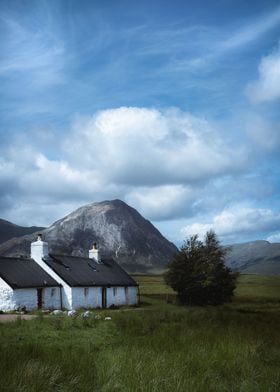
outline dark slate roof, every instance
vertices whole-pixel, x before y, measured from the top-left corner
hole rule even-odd
[[[98,263],[90,258],[61,255],[51,254],[47,257],[44,260],[48,266],[52,268],[70,287],[91,286],[137,286],[137,284],[116,262],[112,259],[105,259]]]
[[[32,259],[28,258],[24,258],[8,257],[0,256],[0,276],[8,285],[14,289],[25,288],[48,287],[53,287],[60,286],[58,282],[54,279],[46,272]]]

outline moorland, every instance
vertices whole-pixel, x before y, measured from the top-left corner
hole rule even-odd
[[[141,306],[134,308],[124,308],[116,310],[95,310],[91,318],[45,315],[37,312],[37,317],[30,321],[18,319],[12,323],[0,324],[0,342],[1,358],[0,365],[1,391],[23,392],[78,391],[166,392],[179,391],[280,391],[280,277],[268,277],[259,275],[240,275],[233,302],[219,307],[185,307],[177,304],[175,294],[164,284],[162,276],[136,275],[135,279],[139,282]],[[104,320],[105,316],[110,316],[112,320]]]

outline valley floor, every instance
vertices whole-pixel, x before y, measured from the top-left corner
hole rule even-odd
[[[61,316],[40,316],[30,321],[20,320],[7,324],[0,324],[0,341],[1,359],[0,363],[1,391],[41,391],[79,391],[83,392],[92,391],[153,392],[194,391],[280,391],[280,278],[245,275],[240,277],[235,299],[232,303],[218,307],[184,307],[174,304],[175,297],[171,290],[165,286],[161,276],[138,276],[136,278],[140,284],[142,311],[95,311],[102,319]],[[103,318],[110,315],[112,319],[107,321]]]

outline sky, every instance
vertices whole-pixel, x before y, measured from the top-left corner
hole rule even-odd
[[[153,0],[78,0],[0,0],[0,217],[21,225],[47,226],[84,204],[119,198],[135,208],[177,246],[188,236],[197,233],[201,238],[212,228],[224,244],[262,239],[280,243],[280,4],[278,0],[195,0]]]

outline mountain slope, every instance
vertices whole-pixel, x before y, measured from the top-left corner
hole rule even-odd
[[[232,268],[238,270],[243,273],[253,273],[273,275],[280,275],[280,243],[270,243],[267,241],[260,240],[239,244],[235,244],[230,246],[230,250],[226,258],[226,264]]]
[[[120,200],[114,200],[90,204],[80,208],[54,223],[52,226],[42,231],[44,240],[49,242],[50,251],[75,255],[87,256],[89,250],[94,242],[98,243],[101,253],[115,257],[121,265],[130,271],[144,271],[148,269],[163,269],[178,249],[171,242],[167,241],[153,225],[147,220],[142,217],[137,211]],[[29,254],[30,250],[30,243],[37,237],[33,234],[8,241],[0,245],[0,254],[9,255]]]
[[[1,219],[0,220],[0,244],[12,238],[17,237],[18,237],[36,232],[36,231],[44,229],[45,228],[32,226],[33,227],[25,227],[19,226],[8,221]]]

